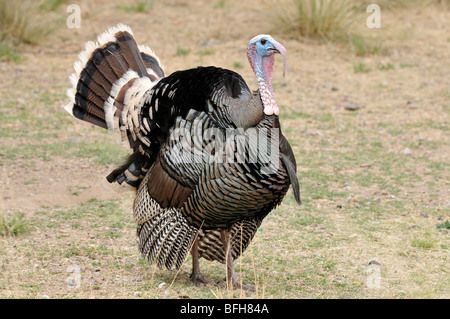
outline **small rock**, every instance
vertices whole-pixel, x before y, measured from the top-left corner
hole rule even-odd
[[[339,277],[334,278],[334,281],[339,282],[337,283],[344,284],[346,281],[344,277],[337,276]]]
[[[346,110],[355,111],[355,110],[359,110],[360,108],[361,107],[355,104],[351,104],[353,103],[348,102],[345,107]]]
[[[368,265],[377,265],[381,266],[383,264],[375,258],[373,258],[369,260]]]
[[[166,289],[167,284],[164,282],[163,282],[158,285],[158,289],[162,290]]]
[[[333,91],[338,91],[339,89],[339,88],[334,86],[330,89]]]
[[[411,149],[407,148],[406,148],[401,152],[405,155],[411,155],[412,153]]]

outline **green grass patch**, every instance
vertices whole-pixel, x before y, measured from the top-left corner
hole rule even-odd
[[[28,222],[24,218],[24,213],[6,214],[0,211],[0,236],[17,236],[21,234],[26,233],[30,228]]]
[[[354,73],[367,73],[371,71],[372,69],[363,63],[361,62],[359,63],[354,65],[353,68]]]
[[[204,48],[206,49],[202,49],[196,52],[197,55],[203,56],[208,55],[212,55],[216,53],[215,49],[209,48]]]
[[[155,1],[155,0],[136,0],[129,4],[119,5],[117,7],[126,11],[129,12],[147,13],[151,11],[153,8]]]
[[[21,63],[24,59],[24,58],[21,53],[17,51],[9,41],[0,41],[0,62],[10,62]]]
[[[233,63],[233,67],[239,69],[241,69],[243,66],[241,62],[237,61]]]
[[[437,229],[445,229],[450,230],[450,221],[448,220],[447,220],[443,223],[441,223],[437,225],[436,226]]]
[[[351,34],[343,37],[342,39],[349,38],[350,43],[356,56],[362,56],[382,54],[384,50],[381,39],[369,37],[358,34]]]
[[[425,249],[429,249],[434,248],[436,244],[436,240],[435,240],[431,238],[418,238],[416,237],[411,240],[412,247],[413,246],[419,248]]]
[[[389,63],[385,64],[378,64],[377,67],[378,70],[386,71],[388,70],[392,70],[394,69],[394,65],[392,63]]]
[[[176,54],[180,56],[187,56],[191,51],[190,49],[186,49],[181,47],[177,47]]]

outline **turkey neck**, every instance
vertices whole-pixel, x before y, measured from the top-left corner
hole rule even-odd
[[[261,97],[264,107],[264,112],[266,115],[279,114],[279,109],[276,103],[275,96],[271,83],[272,79],[272,74],[274,62],[274,55],[264,56],[259,56],[258,54],[254,54],[250,53],[249,56],[250,63],[254,71],[258,85]]]
[[[238,127],[242,127],[245,129],[254,126],[260,122],[264,116],[279,115],[279,109],[276,103],[275,96],[271,82],[274,63],[274,55],[264,56],[260,56],[254,52],[248,52],[248,58],[256,76],[259,90],[252,94],[248,101],[246,101],[246,107],[232,108],[231,116]]]

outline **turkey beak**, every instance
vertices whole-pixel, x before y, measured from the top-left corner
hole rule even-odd
[[[276,41],[273,41],[273,45],[275,50],[273,51],[276,53],[282,54],[281,55],[283,59],[283,77],[285,77],[286,63],[286,51],[285,47]]]

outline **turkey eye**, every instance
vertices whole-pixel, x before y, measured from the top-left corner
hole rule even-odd
[[[267,41],[266,39],[263,39],[260,41],[262,45],[265,45]]]

